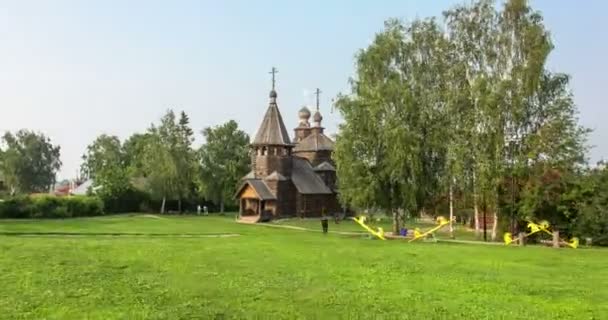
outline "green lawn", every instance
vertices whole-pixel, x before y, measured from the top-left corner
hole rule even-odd
[[[513,247],[370,240],[366,238],[238,224],[230,218],[212,217],[165,217],[117,216],[101,218],[45,221],[0,221],[0,319],[268,319],[357,319],[608,319],[608,251],[600,249],[556,249],[537,247]],[[202,237],[220,233],[239,233],[238,237]],[[128,236],[112,236],[108,234],[132,234]],[[201,237],[183,237],[179,235],[197,235]],[[71,236],[59,233],[80,234]]]

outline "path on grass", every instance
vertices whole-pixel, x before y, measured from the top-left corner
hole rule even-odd
[[[447,243],[464,244],[487,245],[505,245],[500,242],[487,242],[471,240],[442,239],[435,239],[439,242]],[[263,223],[258,223],[254,225],[270,227],[287,229],[303,231],[312,232],[322,232],[321,230],[317,230],[308,228],[294,226],[288,225],[275,224]],[[362,236],[369,234],[366,232],[361,232],[331,231],[327,231],[330,233],[342,235],[357,236]],[[397,239],[400,240],[410,240],[410,238]]]
[[[240,234],[232,233],[216,233],[200,234],[184,233],[180,234],[164,233],[105,233],[59,232],[0,232],[0,236],[30,237],[110,237],[108,238],[117,237],[151,237],[174,238],[224,238],[241,236]]]
[[[487,245],[500,245],[504,246],[504,243],[500,242],[489,242],[470,240],[466,240],[446,239],[437,239],[437,241],[442,242],[449,243],[468,244]]]
[[[288,225],[275,224],[263,223],[258,223],[253,225],[261,226],[279,228],[295,230],[311,232],[318,232],[316,233],[322,232],[322,230],[318,230],[307,228]],[[330,233],[344,235],[363,235],[368,234],[365,232],[358,232],[350,231],[352,232],[344,231],[327,231]]]

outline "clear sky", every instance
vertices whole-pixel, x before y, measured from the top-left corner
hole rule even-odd
[[[135,132],[143,131],[169,108],[187,111],[200,142],[200,129],[235,119],[250,136],[254,134],[266,108],[270,81],[268,72],[273,65],[278,68],[277,85],[279,106],[287,126],[291,129],[297,124],[296,111],[304,104],[312,104],[314,87],[323,90],[321,102],[328,132],[335,132],[340,119],[329,111],[331,99],[348,88],[348,79],[353,73],[353,58],[356,51],[370,43],[375,33],[383,29],[383,20],[394,17],[410,20],[417,17],[436,16],[459,1],[398,0],[270,1],[202,1],[102,0],[66,1],[0,0],[0,131],[28,128],[45,133],[61,146],[64,166],[59,177],[73,177],[80,164],[80,157],[89,143],[101,133],[117,135],[123,139]],[[603,126],[608,113],[604,106],[608,96],[608,18],[608,0],[571,1],[561,0],[535,0],[531,4],[542,11],[556,47],[550,58],[549,69],[572,74],[572,85],[582,124],[593,129],[591,160],[596,161],[608,155],[608,127]]]

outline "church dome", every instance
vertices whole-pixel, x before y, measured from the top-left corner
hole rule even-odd
[[[313,118],[314,122],[320,123],[323,119],[323,118],[320,112],[317,110],[314,115]]]
[[[270,93],[269,97],[272,98],[277,98],[277,93],[274,89],[270,91]]]
[[[299,110],[298,114],[299,118],[303,120],[307,120],[310,118],[311,114],[310,110],[305,106],[304,106]]]

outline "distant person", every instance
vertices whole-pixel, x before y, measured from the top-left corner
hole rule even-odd
[[[201,207],[199,204],[197,207],[197,215],[201,216],[199,215],[201,215]]]
[[[323,233],[326,234],[328,233],[328,218],[325,214],[325,208],[322,208],[321,213],[321,221]]]
[[[206,206],[203,207],[204,213],[204,215],[207,216],[208,214],[208,207]]]
[[[323,233],[326,234],[328,233],[328,221],[327,217],[323,215],[321,219],[321,222]]]

